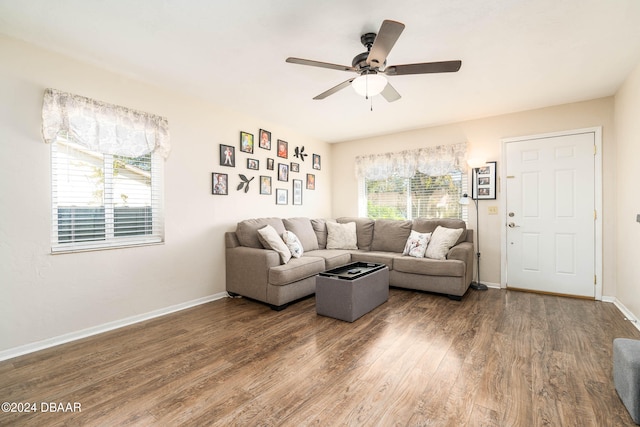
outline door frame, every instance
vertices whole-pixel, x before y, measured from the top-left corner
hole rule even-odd
[[[507,288],[507,212],[506,177],[507,165],[506,144],[535,139],[540,139],[588,133],[593,133],[595,149],[594,162],[594,200],[595,204],[594,245],[595,251],[594,255],[595,279],[595,300],[602,300],[603,278],[603,255],[602,224],[603,211],[602,204],[602,126],[585,128],[557,132],[506,138],[501,138],[502,166],[500,170],[500,183],[505,182],[505,187],[499,205],[502,213],[501,240],[501,288]]]

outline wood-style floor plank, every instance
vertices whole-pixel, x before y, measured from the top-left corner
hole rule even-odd
[[[0,413],[0,425],[67,426],[139,425],[258,426],[579,426],[634,425],[616,393],[612,379],[612,341],[618,337],[640,339],[640,332],[610,303],[500,290],[471,291],[459,302],[428,293],[391,289],[389,301],[352,323],[316,315],[314,297],[297,302],[279,313],[247,299],[225,299],[0,363],[0,400],[10,402],[80,402],[82,413]]]

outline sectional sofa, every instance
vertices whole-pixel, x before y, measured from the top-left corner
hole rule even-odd
[[[446,294],[450,299],[460,300],[472,282],[474,254],[472,230],[467,229],[464,221],[453,219],[377,220],[366,218],[342,218],[334,220],[299,218],[271,218],[249,219],[238,223],[235,231],[225,233],[226,259],[226,291],[233,296],[242,296],[266,303],[275,310],[280,310],[297,300],[315,293],[315,276],[323,271],[356,261],[382,263],[388,265],[390,286]],[[431,233],[440,236],[444,230],[460,236],[443,253],[442,259],[402,255],[407,252],[409,238],[417,233]],[[286,260],[263,239],[263,232],[268,226],[272,227],[278,235],[295,235],[302,248],[302,256]],[[356,229],[352,244],[341,242],[335,230],[338,226],[340,230]]]

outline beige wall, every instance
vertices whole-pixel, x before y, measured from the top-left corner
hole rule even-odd
[[[640,212],[640,194],[639,190],[640,172],[638,168],[640,157],[640,64],[630,75],[616,95],[615,100],[615,124],[617,144],[617,214],[614,220],[617,229],[616,250],[616,273],[617,287],[615,297],[638,318],[640,314],[640,271],[638,264],[640,257],[638,242],[640,242],[640,224],[636,221],[636,217]]]
[[[0,38],[0,288],[0,352],[125,319],[225,292],[225,280],[223,232],[234,229],[236,222],[246,218],[268,216],[296,216],[325,217],[331,214],[329,145],[296,133],[272,123],[266,123],[248,115],[235,113],[48,52],[11,39]],[[50,256],[50,149],[42,140],[40,131],[43,91],[47,86],[165,116],[169,121],[173,149],[165,165],[166,241],[164,245]],[[291,189],[292,183],[277,182],[275,171],[266,171],[266,157],[275,157],[275,141],[278,137],[289,142],[290,152],[297,145],[305,145],[305,152],[323,155],[323,169],[316,172],[316,191],[303,191],[303,206],[275,206],[275,196],[258,195],[258,175],[271,175],[274,187]],[[236,150],[237,161],[235,169],[219,167],[218,144],[238,145],[240,130],[257,134],[260,128],[271,130],[274,143],[271,152],[256,147],[253,157],[260,159],[260,171],[246,170],[247,155]],[[211,196],[211,175],[213,171],[229,173],[231,187],[229,196]],[[235,190],[241,172],[255,177],[249,195]],[[309,156],[298,174],[291,173],[290,178],[303,178],[311,169]]]
[[[356,156],[365,153],[383,153],[434,145],[441,145],[468,142],[468,158],[482,157],[489,161],[497,161],[499,170],[501,165],[501,140],[505,138],[601,126],[603,131],[603,194],[604,201],[603,224],[604,269],[603,296],[615,295],[615,235],[614,226],[616,193],[615,188],[615,144],[613,128],[613,96],[595,100],[463,122],[336,144],[332,148],[332,163],[334,172],[332,178],[334,217],[358,215],[357,182],[354,172],[354,160]],[[494,201],[480,201],[481,259],[482,282],[501,284],[501,255],[500,228],[504,221],[502,211],[497,215],[488,215],[488,207],[499,206],[503,193],[498,189],[498,199]],[[475,227],[475,213],[472,208],[469,213],[470,227]],[[373,111],[372,120],[376,119]]]

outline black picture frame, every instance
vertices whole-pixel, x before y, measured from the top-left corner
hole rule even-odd
[[[288,142],[278,139],[277,142],[277,157],[283,158],[286,159],[288,158]]]
[[[299,179],[293,179],[292,182],[293,182],[292,189],[292,204],[295,205],[301,205],[303,204],[302,199],[303,185],[303,181]]]
[[[279,163],[278,166],[278,181],[282,181],[287,182],[289,181],[289,165],[284,163]]]
[[[220,166],[235,167],[235,147],[227,145],[220,144],[219,151],[220,149]]]
[[[313,169],[317,170],[321,170],[321,156],[317,154],[313,154],[312,159],[313,161],[312,166],[313,164]]]
[[[272,193],[272,178],[269,176],[261,176],[259,177],[260,183],[260,187],[259,194],[264,195],[271,195]]]
[[[274,159],[272,158],[267,158],[267,170],[274,170]]]
[[[254,135],[250,133],[242,131],[240,133],[240,151],[247,153],[253,154],[254,150]]]
[[[212,195],[228,195],[228,174],[223,173],[219,173],[213,172],[212,175]]]
[[[472,174],[472,198],[478,200],[491,200],[497,198],[496,191],[496,174],[497,164],[496,160],[491,162],[487,162],[483,167],[473,169]]]
[[[276,188],[276,205],[287,205],[288,203],[288,189]]]
[[[315,190],[315,175],[313,174],[307,174],[306,177],[306,189],[311,190]]]
[[[258,146],[263,149],[267,150],[271,150],[271,132],[268,131],[260,128],[259,133],[259,142]]]
[[[300,167],[299,163],[291,162],[290,165],[290,172],[299,172],[300,169],[298,168]]]
[[[259,170],[259,160],[251,158],[248,158],[247,161],[247,169],[252,170]]]

